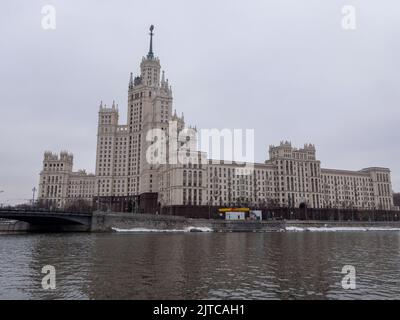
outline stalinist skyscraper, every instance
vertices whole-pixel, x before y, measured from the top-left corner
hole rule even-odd
[[[173,101],[171,87],[165,77],[165,73],[161,69],[160,60],[154,55],[153,46],[154,26],[150,26],[150,42],[148,54],[143,57],[140,66],[140,75],[134,77],[132,73],[129,80],[128,91],[127,125],[118,125],[118,109],[114,102],[110,109],[101,103],[99,111],[96,166],[96,172],[98,191],[98,197],[103,198],[113,197],[112,202],[119,202],[136,203],[137,197],[142,194],[142,204],[147,199],[153,204],[157,201],[158,183],[157,169],[146,160],[146,151],[150,142],[147,141],[146,136],[151,129],[158,128],[167,132],[168,128],[168,122],[172,117],[172,105]]]
[[[389,210],[393,208],[393,198],[390,169],[382,167],[372,167],[354,171],[323,168],[316,155],[316,147],[312,144],[306,144],[300,149],[293,147],[289,141],[283,141],[277,146],[270,145],[268,159],[260,163],[247,163],[255,170],[245,175],[238,174],[239,163],[207,161],[207,153],[197,151],[197,147],[188,146],[187,141],[195,142],[197,129],[186,128],[183,115],[179,117],[172,110],[173,97],[171,87],[153,50],[154,27],[151,25],[149,50],[140,63],[140,75],[135,76],[131,73],[128,85],[127,114],[127,124],[118,124],[118,105],[114,102],[109,106],[99,103],[96,163],[96,174],[88,174],[83,170],[73,172],[73,155],[63,151],[59,156],[50,152],[45,152],[39,185],[39,201],[58,207],[65,207],[78,201],[89,202],[103,210],[155,213],[165,208],[168,213],[176,209],[189,212],[201,211],[203,215],[208,214],[210,206],[246,206],[262,208],[283,207],[335,208],[369,210]],[[151,151],[158,142],[165,147],[166,162],[151,161],[158,157]],[[198,160],[189,162],[173,161],[167,157],[178,154],[177,149],[189,158]],[[195,135],[188,134],[191,129]],[[210,138],[220,139],[218,135]]]

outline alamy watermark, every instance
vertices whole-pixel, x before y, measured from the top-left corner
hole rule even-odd
[[[347,290],[352,289],[352,290],[356,289],[356,270],[354,266],[350,265],[344,265],[341,272],[344,276],[342,279],[341,284],[343,289]]]
[[[153,165],[159,165],[168,164],[172,165],[181,164],[185,165],[190,164],[208,164],[208,157],[213,165],[222,162],[226,164],[235,164],[242,175],[251,174],[254,164],[254,129],[201,129],[198,131],[192,128],[178,128],[178,121],[169,121],[168,131],[160,128],[150,129],[146,135],[146,159],[148,164]]]
[[[43,274],[47,274],[42,278],[42,282],[41,282],[43,290],[52,290],[56,289],[56,270],[54,266],[50,265],[46,265],[42,268],[41,273]]]
[[[56,10],[54,6],[52,5],[46,5],[41,8],[42,19],[41,20],[41,25],[44,30],[55,30],[56,28]]]
[[[341,24],[343,29],[346,30],[355,30],[357,26],[356,21],[356,8],[352,5],[346,5],[342,7],[342,17]]]

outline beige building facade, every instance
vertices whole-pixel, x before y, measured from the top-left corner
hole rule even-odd
[[[84,169],[76,172],[73,171],[73,155],[63,150],[59,155],[49,152],[45,152],[43,162],[43,167],[40,173],[38,195],[38,201],[53,208],[64,208],[77,201],[84,201],[88,203],[92,202],[95,189],[96,179],[95,174],[88,174]]]
[[[197,141],[193,134],[198,132],[196,128],[186,127],[183,114],[179,117],[173,109],[172,87],[161,68],[160,61],[153,53],[153,27],[151,27],[149,53],[140,61],[140,74],[134,77],[131,72],[127,93],[127,124],[119,124],[119,106],[113,102],[110,107],[101,102],[99,107],[95,175],[88,174],[84,171],[72,172],[73,156],[63,151],[59,156],[49,152],[45,152],[39,187],[39,201],[48,201],[61,208],[75,199],[105,203],[120,202],[122,210],[134,210],[133,206],[139,205],[144,212],[157,211],[161,207],[186,205],[231,206],[247,205],[256,207],[277,206],[281,207],[346,208],[371,210],[376,209],[389,210],[393,208],[393,194],[391,184],[390,169],[373,167],[355,171],[324,169],[316,156],[315,146],[307,143],[301,149],[293,148],[290,142],[282,141],[279,146],[269,146],[269,159],[262,163],[252,163],[246,167],[231,162],[207,159],[207,154],[196,149]],[[149,152],[157,143],[165,146],[157,152]],[[185,161],[173,161],[183,153],[187,155]],[[156,158],[166,159],[157,162]],[[173,125],[176,130],[170,130]],[[146,206],[146,201],[152,205]]]

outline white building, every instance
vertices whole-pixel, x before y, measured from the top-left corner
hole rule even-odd
[[[88,203],[92,202],[94,193],[96,180],[94,174],[88,174],[83,169],[77,172],[73,172],[73,155],[63,151],[59,156],[50,152],[44,152],[43,168],[40,174],[38,200],[54,208],[63,208],[76,201],[84,201]]]
[[[44,167],[40,179],[39,200],[49,201],[62,208],[72,199],[82,198],[87,200],[94,199],[96,203],[107,203],[121,210],[132,209],[137,205],[142,212],[156,212],[161,207],[185,205],[215,205],[224,206],[245,205],[259,207],[267,206],[296,207],[303,205],[313,208],[393,209],[393,195],[391,185],[390,170],[386,168],[368,168],[357,171],[334,170],[321,168],[321,163],[316,157],[315,145],[307,144],[301,149],[296,149],[288,142],[281,142],[279,146],[269,146],[269,159],[262,163],[251,163],[252,171],[242,175],[242,167],[234,163],[207,160],[207,155],[188,144],[186,140],[196,143],[193,133],[197,129],[185,126],[183,114],[180,118],[172,108],[173,101],[171,85],[161,69],[160,60],[153,54],[153,27],[151,27],[149,52],[140,62],[140,74],[135,77],[131,73],[128,85],[127,124],[118,124],[119,113],[118,106],[113,102],[111,107],[100,104],[98,115],[96,170],[95,175],[88,175],[84,171],[72,173],[72,154],[61,153],[60,158],[50,153],[45,153]],[[165,156],[166,162],[154,161],[155,154],[148,151],[161,141],[166,148],[159,153]],[[187,154],[188,162],[170,161],[179,154],[178,149]],[[153,136],[156,129],[165,134],[160,141]],[[177,127],[177,131],[171,131],[172,122]]]

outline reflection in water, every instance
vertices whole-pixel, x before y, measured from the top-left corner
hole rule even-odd
[[[365,299],[400,298],[400,281],[398,274],[400,270],[399,232],[358,232],[316,233],[305,232],[301,233],[238,233],[140,234],[40,234],[0,235],[0,298],[5,299],[218,299]],[[57,290],[47,291],[41,289],[41,270],[44,265],[54,265],[57,272]],[[343,265],[355,265],[357,274],[357,290],[345,290],[341,288],[342,270]]]

